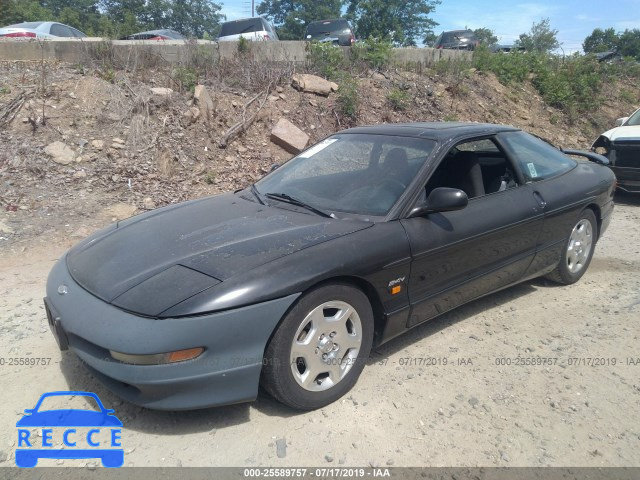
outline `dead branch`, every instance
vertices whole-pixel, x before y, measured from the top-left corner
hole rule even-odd
[[[242,118],[226,131],[219,143],[219,148],[226,148],[230,140],[247,130],[247,129],[256,119],[267,100],[272,88],[272,84],[270,84],[265,91],[254,96],[243,106]],[[258,99],[262,95],[263,97],[256,111],[247,118],[247,108]]]
[[[12,100],[6,105],[0,109],[0,127],[7,125],[13,120],[24,104],[28,98],[33,92],[22,91]]]

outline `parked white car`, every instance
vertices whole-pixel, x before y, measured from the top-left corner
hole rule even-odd
[[[26,22],[10,25],[6,27],[0,28],[0,38],[22,38],[26,39],[33,38],[55,38],[59,37],[74,38],[83,38],[88,35],[70,26],[56,22],[42,21],[40,22]]]
[[[618,188],[627,192],[640,193],[640,108],[630,116],[616,119],[616,127],[601,134],[592,146],[593,150],[606,156],[611,163],[610,168],[616,173]]]
[[[247,40],[252,41],[268,41],[279,40],[274,28],[264,17],[254,17],[225,22],[222,24],[218,41],[237,41],[242,37]]]

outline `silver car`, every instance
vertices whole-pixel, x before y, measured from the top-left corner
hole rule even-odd
[[[55,38],[59,37],[74,38],[83,38],[88,35],[70,26],[56,22],[40,21],[42,22],[25,22],[0,28],[0,38],[23,38],[27,39],[32,38]]]

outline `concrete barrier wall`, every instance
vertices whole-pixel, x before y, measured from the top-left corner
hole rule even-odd
[[[131,67],[164,64],[172,64],[189,63],[195,55],[200,59],[210,59],[215,62],[221,59],[232,59],[238,57],[237,42],[217,42],[201,40],[189,42],[179,41],[111,41],[98,38],[87,39],[23,40],[0,39],[0,61],[52,61],[72,63],[85,63],[91,60],[109,60],[115,65]],[[251,44],[251,55],[256,59],[274,62],[286,62],[303,63],[306,58],[305,41],[281,41],[279,42],[256,42]],[[398,48],[393,50],[392,60],[395,64],[417,66],[429,66],[441,60],[470,59],[472,52],[426,48]],[[347,53],[349,47],[343,47]]]

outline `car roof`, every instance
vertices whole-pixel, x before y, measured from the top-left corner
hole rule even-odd
[[[428,138],[436,140],[447,140],[453,137],[472,135],[490,135],[502,132],[515,131],[521,130],[511,126],[481,123],[463,122],[416,122],[414,123],[404,123],[375,125],[352,128],[338,133],[353,133],[372,134],[417,137]]]
[[[44,21],[33,21],[31,22],[23,22],[16,24],[9,25],[2,28],[32,29],[30,30],[44,30],[49,26],[58,22]]]

